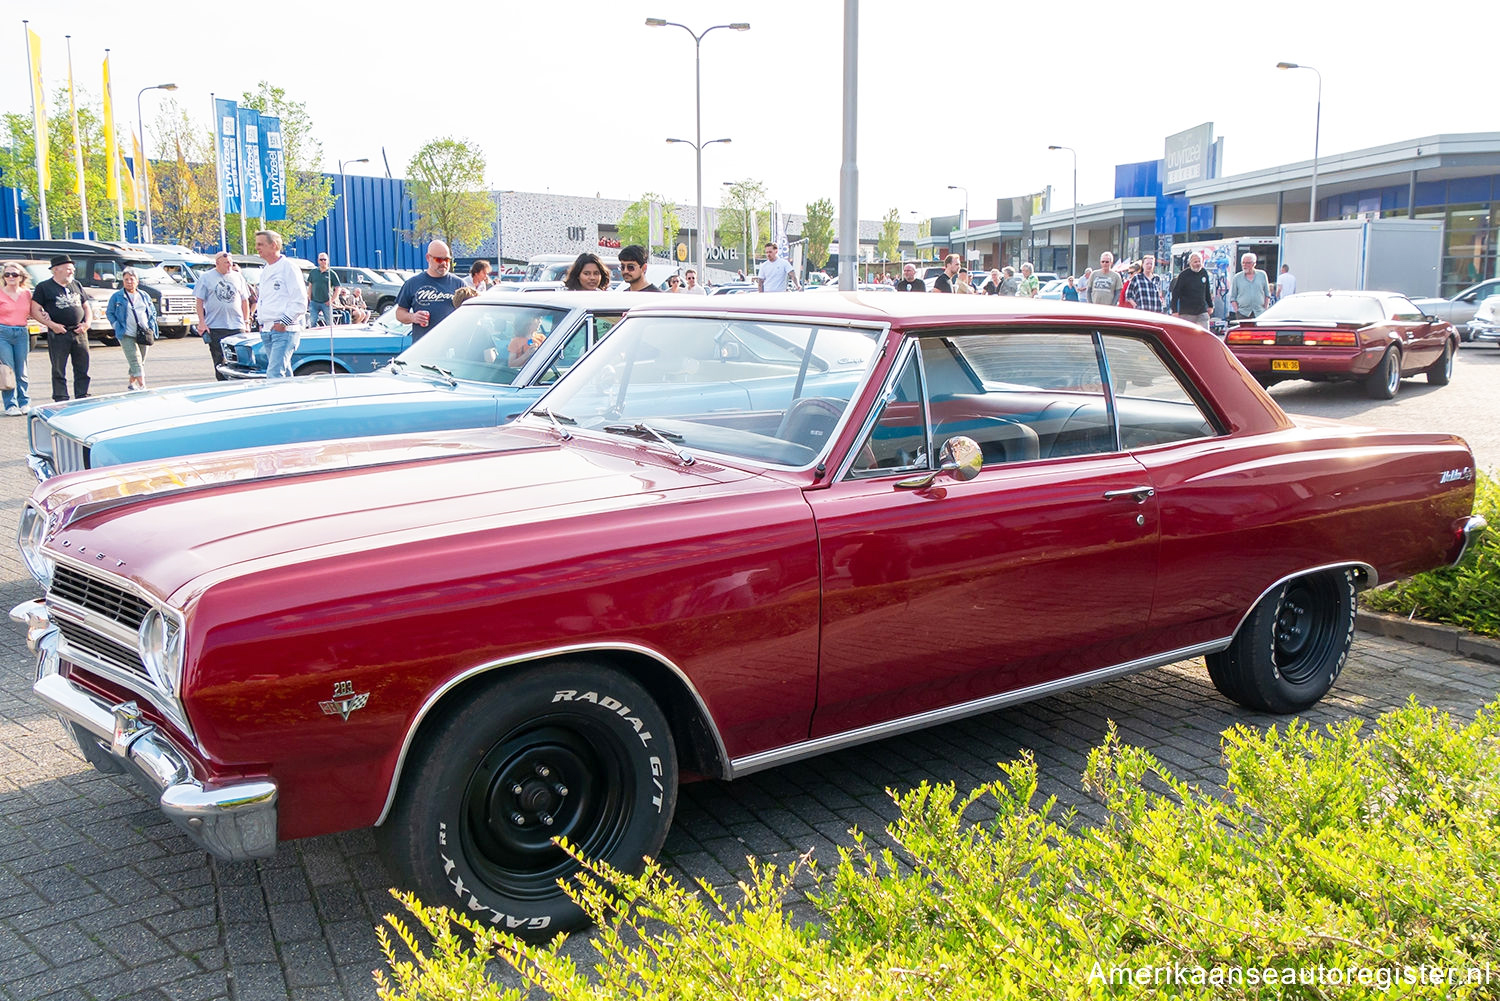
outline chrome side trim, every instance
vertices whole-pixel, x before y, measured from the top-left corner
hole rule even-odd
[[[1245,611],[1236,626],[1233,634],[1237,635],[1252,612],[1272,591],[1294,579],[1311,574],[1331,570],[1354,570],[1363,572],[1367,578],[1367,582],[1361,590],[1373,588],[1379,585],[1379,573],[1371,566],[1359,561],[1348,561],[1340,563],[1334,563],[1309,568],[1285,575],[1264,589]]]
[[[831,751],[886,738],[1045,697],[1077,687],[1094,684],[1224,649],[1233,638],[1227,638],[1194,645],[1081,674],[864,727],[734,759],[730,764],[730,778],[735,779],[762,770]]]
[[[501,668],[517,666],[553,657],[581,653],[626,651],[643,655],[671,671],[691,694],[702,721],[713,738],[720,762],[729,762],[729,756],[716,722],[698,690],[681,668],[657,651],[632,643],[595,643],[554,647],[478,665],[457,675],[429,695],[417,712],[407,730],[391,777],[385,803],[374,826],[382,825],[393,805],[407,755],[417,733],[429,712],[444,695],[458,685],[481,674]],[[730,774],[727,768],[719,777],[728,778]]]
[[[32,453],[28,455],[27,462],[28,467],[39,483],[44,481],[57,474],[49,456]]]
[[[28,642],[39,656],[33,692],[66,723],[84,757],[102,770],[119,771],[124,765],[148,788],[159,793],[161,811],[203,849],[225,860],[243,860],[273,856],[277,845],[277,786],[271,779],[249,779],[210,789],[193,776],[192,758],[152,724],[143,721],[134,701],[113,706],[60,674],[57,628],[48,626],[46,606],[39,599],[17,605],[10,618],[28,626]]]
[[[1483,532],[1487,527],[1487,522],[1484,517],[1477,515],[1470,515],[1463,519],[1461,530],[1463,538],[1463,542],[1457,555],[1451,563],[1456,566],[1462,559],[1470,546]]]

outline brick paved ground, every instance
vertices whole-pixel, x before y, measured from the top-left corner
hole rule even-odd
[[[373,929],[393,905],[385,890],[388,878],[367,831],[285,844],[276,859],[260,863],[221,864],[196,851],[133,785],[89,770],[53,720],[29,697],[31,662],[18,629],[10,628],[0,642],[0,996],[9,1001],[72,999],[299,1001],[375,998],[370,972],[381,965]],[[907,788],[927,778],[974,785],[996,777],[995,763],[1032,749],[1042,769],[1043,791],[1088,808],[1078,782],[1088,749],[1102,739],[1107,719],[1191,779],[1219,783],[1218,734],[1232,723],[1269,724],[1271,718],[1243,712],[1215,695],[1199,662],[1189,662],[1093,688],[767,772],[733,784],[705,783],[684,789],[665,857],[675,875],[727,885],[746,872],[745,856],[785,862],[810,848],[829,861],[854,825],[875,833],[894,815],[886,788]],[[1500,692],[1500,667],[1362,633],[1339,686],[1308,718],[1316,722],[1375,717],[1415,693],[1420,700],[1466,716]],[[0,420],[0,507],[0,599],[5,610],[36,593],[11,545],[17,513],[32,485],[23,460],[23,420]],[[167,342],[155,348],[148,371],[155,382],[183,381],[209,371],[202,344]],[[123,370],[117,349],[95,351],[99,391],[123,390]],[[580,936],[568,946],[579,958],[587,956],[587,938]],[[45,353],[34,353],[35,373],[45,382]]]

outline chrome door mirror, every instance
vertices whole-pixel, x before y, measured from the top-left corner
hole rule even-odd
[[[980,473],[983,463],[982,449],[974,440],[965,436],[955,436],[947,441],[942,447],[939,454],[939,469],[900,481],[895,485],[900,489],[924,489],[931,486],[940,474],[946,474],[961,482],[971,480]]]

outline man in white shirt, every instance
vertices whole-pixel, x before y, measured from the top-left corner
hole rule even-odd
[[[267,378],[292,377],[290,360],[298,344],[307,309],[307,298],[303,276],[290,259],[282,256],[283,239],[278,232],[263,229],[255,234],[256,253],[267,263],[260,273],[256,314],[267,355]]]
[[[695,269],[690,268],[685,271],[684,278],[685,276],[686,287],[682,290],[684,293],[706,295],[707,291],[704,287],[698,284],[697,273]]]
[[[1276,296],[1278,300],[1295,293],[1297,288],[1296,277],[1290,272],[1288,264],[1282,264],[1278,281],[1276,287]]]
[[[755,280],[761,292],[783,292],[788,290],[788,284],[800,291],[801,285],[791,267],[785,260],[779,258],[779,247],[773,242],[768,242],[765,246],[767,260],[759,265]]]

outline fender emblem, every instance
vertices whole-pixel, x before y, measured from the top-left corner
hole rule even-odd
[[[1473,479],[1473,471],[1471,467],[1466,466],[1458,469],[1452,469],[1441,472],[1439,485],[1453,482],[1466,482]]]
[[[320,701],[319,705],[324,715],[340,715],[344,721],[348,721],[351,713],[363,708],[368,704],[370,693],[354,693],[352,681],[341,681],[334,684],[333,699]]]

